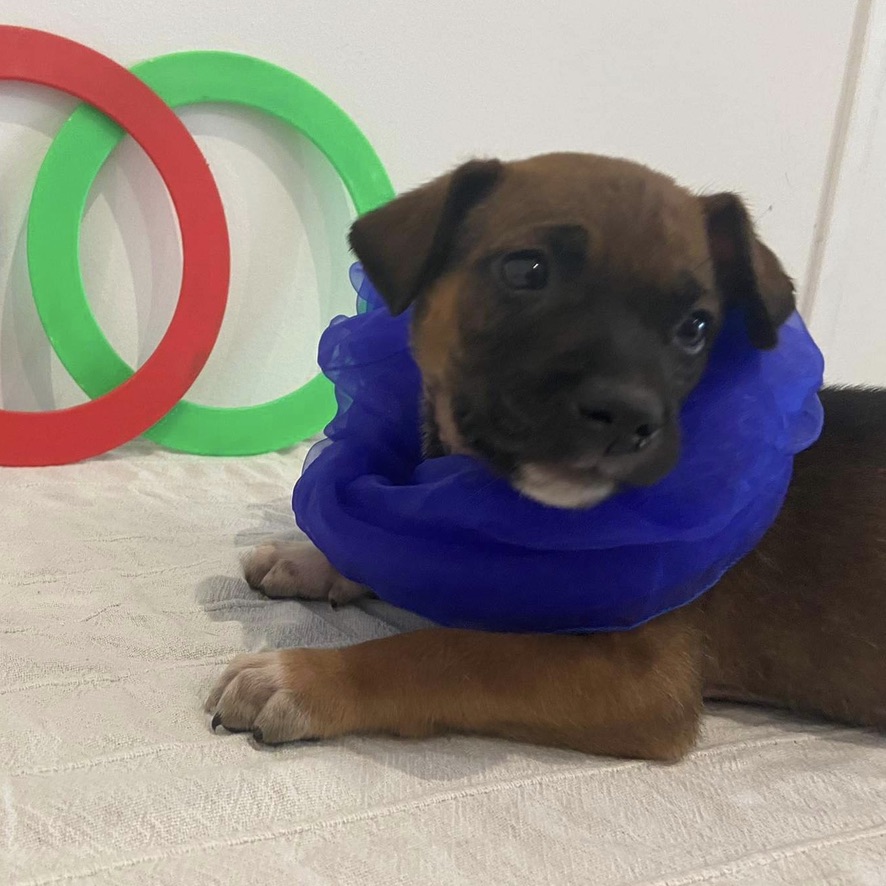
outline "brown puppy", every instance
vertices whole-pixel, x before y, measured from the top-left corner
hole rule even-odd
[[[679,407],[703,372],[708,351],[726,307],[742,306],[754,344],[770,348],[794,306],[793,288],[775,256],[757,238],[740,199],[729,193],[699,198],[663,176],[629,162],[585,155],[551,155],[516,163],[474,162],[361,218],[352,229],[351,245],[394,313],[414,304],[413,346],[425,383],[428,455],[462,451],[486,460],[526,495],[559,507],[589,507],[626,486],[652,484],[672,468],[679,452]],[[627,633],[583,636],[497,634],[434,628],[335,650],[282,650],[240,657],[226,670],[206,703],[216,725],[250,731],[267,743],[359,732],[419,736],[452,731],[493,735],[603,754],[671,760],[684,754],[694,742],[704,697],[757,701],[886,729],[886,392],[830,391],[824,393],[826,429],[820,443],[797,458],[794,482],[781,516],[759,547],[699,601]],[[247,580],[270,595],[348,602],[365,591],[342,577],[309,544],[258,547],[246,564]]]

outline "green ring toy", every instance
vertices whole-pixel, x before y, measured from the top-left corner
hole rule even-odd
[[[124,134],[116,124],[89,106],[77,109],[55,138],[41,167],[31,201],[28,228],[28,263],[33,292],[40,319],[58,357],[82,390],[92,398],[99,398],[131,378],[134,370],[121,359],[99,327],[89,307],[79,267],[79,233],[90,188],[98,172]],[[393,195],[393,188],[379,157],[358,127],[336,104],[309,83],[290,72],[262,60],[234,53],[197,51],[165,55],[130,68],[172,108],[207,102],[241,105],[270,114],[295,128],[318,146],[340,176],[359,215],[387,202]],[[320,374],[291,393],[257,406],[218,408],[181,401],[144,435],[173,450],[204,455],[248,455],[284,449],[321,431],[335,413],[334,387]]]

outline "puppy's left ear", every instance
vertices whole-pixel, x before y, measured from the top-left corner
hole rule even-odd
[[[714,265],[717,283],[729,304],[740,306],[744,312],[751,341],[757,348],[768,349],[778,344],[778,328],[795,310],[794,286],[775,254],[758,239],[745,206],[737,195],[730,193],[721,193],[701,198],[705,214],[710,251]]]

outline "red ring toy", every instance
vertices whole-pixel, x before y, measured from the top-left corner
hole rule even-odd
[[[103,397],[76,407],[40,413],[0,410],[0,466],[35,466],[66,464],[101,454],[141,434],[160,419],[186,394],[205,364],[216,341],[225,310],[229,281],[230,253],[227,226],[220,196],[201,150],[172,110],[146,85],[126,69],[96,51],[67,39],[37,30],[0,25],[0,80],[18,80],[59,89],[89,103],[125,129],[152,159],[170,194],[180,226],[183,256],[182,279],[178,303],[168,330],[150,358],[130,379]]]

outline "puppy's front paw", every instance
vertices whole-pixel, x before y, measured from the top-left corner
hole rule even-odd
[[[342,734],[347,728],[346,688],[336,676],[340,671],[337,667],[336,650],[309,650],[292,649],[237,656],[223,673],[205,703],[206,712],[212,714],[212,730],[220,726],[232,732],[252,732],[257,741],[267,744],[279,744],[292,741],[314,739]]]
[[[244,556],[242,563],[245,578],[251,587],[273,598],[297,598],[307,600],[327,600],[335,607],[348,604],[368,593],[366,588],[341,576],[318,549],[308,542],[268,542],[257,547]]]

